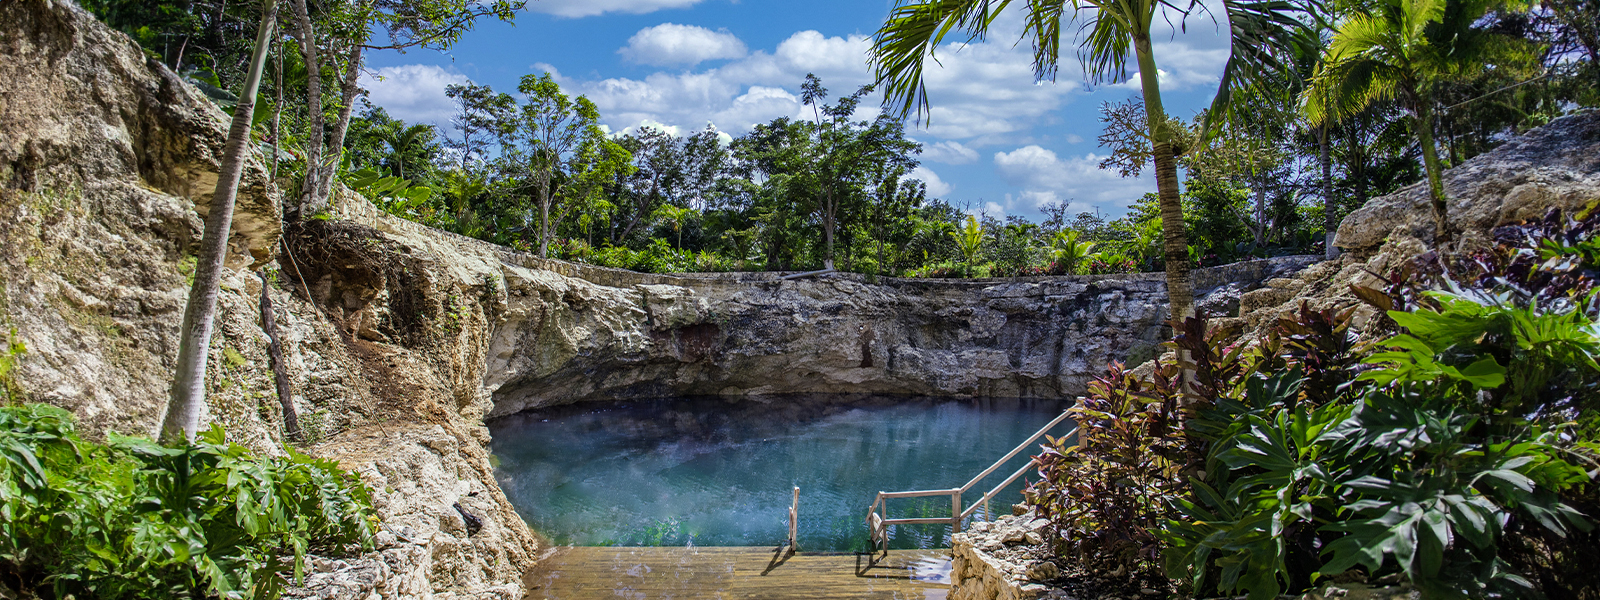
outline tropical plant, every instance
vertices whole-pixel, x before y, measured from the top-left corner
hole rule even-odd
[[[1442,177],[1443,168],[1435,140],[1435,95],[1439,85],[1455,77],[1482,69],[1502,40],[1498,34],[1473,27],[1486,12],[1507,3],[1487,0],[1381,0],[1360,5],[1337,25],[1325,56],[1303,95],[1303,112],[1314,126],[1336,123],[1381,101],[1397,98],[1410,114],[1411,130],[1421,150],[1438,241],[1447,242],[1452,238]],[[1508,6],[1515,9],[1525,3],[1513,2]]]
[[[1077,272],[1081,264],[1085,262],[1092,253],[1096,243],[1080,240],[1080,232],[1072,229],[1056,232],[1052,239],[1052,249],[1051,260],[1059,265],[1063,273],[1072,274]]]
[[[697,214],[694,210],[686,207],[680,207],[668,204],[664,204],[657,208],[654,216],[658,220],[669,224],[678,237],[676,248],[682,248],[682,232],[687,222]]]
[[[972,269],[981,250],[985,236],[984,228],[975,215],[969,215],[959,228],[948,233],[956,243],[964,259],[968,270]]]
[[[147,439],[112,435],[104,445],[80,439],[70,413],[50,405],[0,406],[0,570],[6,573],[5,583],[26,596],[98,598],[171,598],[175,597],[276,598],[287,582],[285,572],[298,581],[306,573],[309,553],[336,554],[372,548],[374,518],[368,492],[357,476],[341,470],[333,461],[313,458],[288,449],[286,457],[256,457],[237,445],[226,444],[222,430],[215,427],[195,441],[163,447]]]
[[[1090,83],[1122,82],[1130,53],[1137,65],[1146,113],[1146,123],[1159,194],[1171,313],[1176,319],[1193,314],[1193,290],[1189,275],[1186,234],[1178,180],[1174,134],[1162,104],[1152,40],[1153,25],[1158,14],[1187,13],[1187,9],[1166,0],[1030,0],[1021,4],[1034,51],[1034,73],[1036,80],[1054,79],[1059,59],[1063,19],[1082,19],[1083,40],[1078,52]],[[875,36],[872,57],[877,82],[885,90],[885,102],[904,114],[914,109],[926,115],[928,100],[923,81],[923,65],[953,28],[963,30],[973,39],[983,39],[997,15],[1013,3],[970,0],[900,1]],[[1225,68],[1213,112],[1225,113],[1233,90],[1246,87],[1284,68],[1279,56],[1288,50],[1285,44],[1307,34],[1293,16],[1301,8],[1289,2],[1228,0],[1224,4],[1233,53]]]

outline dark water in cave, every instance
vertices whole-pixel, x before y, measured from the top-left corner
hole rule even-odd
[[[877,491],[955,488],[975,476],[1065,409],[1059,401],[854,397],[786,397],[774,400],[676,399],[599,407],[582,405],[516,415],[491,422],[498,480],[517,509],[535,530],[561,545],[776,546],[786,537],[792,486],[800,486],[799,547],[807,552],[866,550],[868,534],[863,520]],[[949,527],[941,524],[893,527],[891,547],[900,549],[948,547]],[[947,497],[891,500],[891,517],[949,516],[950,503]],[[964,496],[964,504],[971,504],[1036,454],[1036,445],[1020,454]],[[999,513],[1020,499],[1020,481],[990,506]],[[1059,435],[1071,429],[1065,421],[1051,433]]]

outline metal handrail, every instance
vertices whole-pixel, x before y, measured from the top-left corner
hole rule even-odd
[[[986,520],[990,515],[988,509],[989,501],[1001,491],[1032,468],[1032,463],[1025,465],[1008,477],[1000,484],[984,494],[977,502],[963,510],[962,495],[1068,417],[1065,411],[961,487],[948,489],[889,492],[879,491],[870,509],[866,521],[869,527],[870,542],[873,546],[872,553],[881,547],[886,556],[888,546],[887,526],[899,524],[951,524],[952,534],[960,532],[962,522],[974,514],[979,507],[983,507]],[[887,500],[895,498],[950,496],[952,505],[951,518],[908,518],[894,519],[888,518]],[[1076,426],[1063,437],[1078,431]]]

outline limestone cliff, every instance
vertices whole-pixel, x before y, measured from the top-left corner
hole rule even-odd
[[[0,4],[0,165],[0,335],[13,330],[29,346],[14,376],[28,399],[64,406],[76,414],[85,433],[151,433],[158,424],[176,354],[178,328],[201,226],[227,132],[224,114],[123,35],[109,30],[73,4],[56,0],[13,0]],[[217,334],[210,349],[208,423],[223,423],[232,440],[262,452],[281,452],[280,418],[257,305],[263,283],[246,269],[265,268],[302,423],[318,443],[309,449],[359,471],[372,487],[384,525],[379,552],[340,564],[324,560],[305,593],[325,597],[521,597],[520,576],[537,549],[533,537],[494,483],[481,420],[489,399],[480,389],[488,323],[477,302],[454,305],[446,326],[436,326],[429,312],[413,325],[429,334],[369,341],[340,306],[312,304],[288,289],[290,266],[279,264],[279,196],[258,157],[248,163],[233,226]],[[475,292],[453,280],[426,273],[396,277],[413,286],[415,306],[436,306]],[[483,520],[482,530],[469,533],[455,504]],[[397,274],[411,265],[398,259],[381,264]]]

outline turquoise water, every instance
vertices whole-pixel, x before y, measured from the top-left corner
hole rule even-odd
[[[798,542],[803,551],[865,551],[868,537],[863,520],[878,491],[958,488],[1064,410],[1057,401],[969,400],[858,396],[786,398],[767,402],[714,399],[675,399],[598,408],[578,406],[511,416],[491,423],[497,478],[515,507],[534,529],[559,545],[777,546],[786,536],[792,485],[800,487]],[[892,528],[892,549],[948,547],[949,526],[918,525]],[[891,500],[891,517],[949,516],[950,503],[947,497]],[[1036,447],[1022,453],[964,496],[968,505],[1025,463]],[[1002,513],[1020,499],[1020,482],[990,506]],[[1059,435],[1071,428],[1064,422],[1053,433]]]

